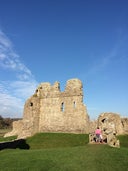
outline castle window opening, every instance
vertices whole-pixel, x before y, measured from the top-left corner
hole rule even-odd
[[[30,102],[30,106],[33,106],[33,104],[34,103]]]
[[[105,119],[102,119],[102,123],[105,123],[107,120],[107,118],[103,118]]]
[[[64,112],[64,106],[65,108],[64,103],[65,102],[62,102],[61,105],[61,111]]]
[[[74,100],[73,105],[73,107],[76,108],[76,102]]]

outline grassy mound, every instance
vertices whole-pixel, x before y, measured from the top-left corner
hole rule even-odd
[[[128,135],[120,135],[117,137],[120,141],[120,146],[123,147],[128,147]]]
[[[88,134],[76,134],[60,133],[39,133],[29,138],[27,138],[26,142],[30,147],[30,149],[34,149],[51,148],[66,147],[83,146],[87,144],[89,140],[88,139]]]
[[[11,141],[17,138],[17,136],[12,136],[8,137],[0,137],[0,142]]]
[[[105,171],[113,171],[128,170],[128,148],[124,147],[128,144],[128,140],[126,136],[119,137],[122,145],[123,145],[121,148],[113,148],[107,145],[101,144],[103,145],[97,144],[88,144],[88,135],[82,134],[73,134],[51,133],[40,133],[26,139],[26,143],[30,146],[29,150],[12,149],[0,150],[0,170],[3,171],[29,171],[27,170],[36,171],[92,171],[96,171],[100,170]],[[122,144],[122,141],[126,143]]]

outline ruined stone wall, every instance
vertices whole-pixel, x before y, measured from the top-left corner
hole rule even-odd
[[[92,121],[90,121],[90,131],[88,132],[92,133],[94,132],[97,126],[101,128],[100,129],[104,132],[109,132],[113,131],[111,132],[118,134],[116,135],[124,134],[128,134],[128,118],[121,118],[120,114],[115,113],[111,112],[103,112],[105,113],[101,113],[97,119],[98,120]]]
[[[89,133],[94,133],[96,128],[97,128],[97,120],[90,120],[89,123]]]
[[[42,132],[66,132],[83,133],[88,132],[88,115],[86,109],[86,108],[83,103],[83,89],[81,81],[77,79],[73,79],[67,81],[66,87],[64,92],[60,92],[60,86],[58,82],[54,82],[56,83],[52,86],[51,86],[47,83],[41,84],[37,91],[37,95],[41,98],[40,103],[40,110],[39,131]]]
[[[41,98],[41,103],[40,114],[41,112],[40,119],[40,124],[39,131],[42,132],[66,132],[83,133],[88,132],[88,125],[87,127],[88,122],[88,118],[86,108],[83,104],[83,99],[82,84],[80,80],[72,79],[74,80],[69,80],[66,85],[66,88],[64,92],[60,92],[59,85],[57,87],[57,82],[52,89],[52,93],[50,95],[50,89],[48,89],[46,94],[47,98],[44,97],[41,92],[41,96],[43,96],[43,98]]]
[[[121,118],[122,125],[123,129],[123,133],[126,134],[128,134],[128,118]]]
[[[105,113],[103,113],[99,115],[98,120],[98,126],[105,132],[111,132],[111,131],[116,134],[123,134],[124,132],[122,124],[120,115],[115,113],[107,112]]]
[[[88,116],[86,107],[83,103],[83,86],[81,81],[77,79],[70,79],[72,80],[68,80],[64,92],[60,92],[60,86],[59,82],[55,82],[53,86],[49,83],[41,83],[36,90],[33,96],[28,99],[25,104],[24,109],[23,119],[20,122],[20,127],[19,129],[18,124],[15,123],[16,126],[10,134],[15,133],[15,131],[18,135],[18,138],[22,138],[33,135],[37,132],[65,132],[70,133],[68,132],[77,133],[88,133],[89,129],[89,116]]]
[[[108,112],[100,114],[97,120],[93,121],[90,121],[88,116],[86,107],[83,103],[83,87],[82,82],[78,79],[72,79],[67,81],[65,89],[62,93],[60,90],[60,86],[59,82],[55,82],[52,86],[49,82],[39,84],[35,92],[26,102],[24,106],[23,120],[15,121],[13,124],[13,130],[5,135],[6,136],[18,135],[18,138],[23,138],[31,136],[38,132],[56,132],[79,133],[90,133],[94,132],[97,126],[99,126],[103,132],[104,136],[112,134],[128,134],[128,118],[121,118],[119,114]]]
[[[120,116],[119,114],[108,112],[104,113],[101,113],[98,118],[97,121],[97,128],[98,126],[101,130],[102,134],[102,141],[103,143],[107,143],[109,145],[113,147],[120,147],[120,143],[119,140],[118,140],[116,135],[123,134],[124,132]],[[95,143],[96,139],[95,133],[95,129],[93,132],[89,134],[89,142],[91,143]],[[91,121],[90,124],[92,124]]]

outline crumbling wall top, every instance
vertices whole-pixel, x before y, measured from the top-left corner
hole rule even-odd
[[[66,88],[65,90],[77,89],[80,90],[83,88],[82,82],[78,79],[77,78],[75,79],[71,79],[67,81]]]
[[[83,87],[82,83],[79,79],[75,78],[76,79],[72,79],[68,80],[66,85],[65,92],[66,94],[75,95],[79,96],[79,95],[83,96]]]
[[[60,89],[60,83],[56,81],[52,86],[49,82],[41,83],[36,90],[35,94],[33,95],[36,96],[37,96],[41,98],[53,97],[66,96],[77,95],[75,96],[83,95],[83,89],[82,91],[83,86],[81,81],[79,79],[75,78],[76,79],[71,79],[67,81],[66,86],[64,92],[61,92]]]

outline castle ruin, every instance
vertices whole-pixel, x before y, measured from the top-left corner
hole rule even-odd
[[[24,106],[23,119],[13,122],[13,130],[5,135],[4,137],[16,135],[19,136],[16,138],[24,138],[32,136],[36,133],[43,132],[53,132],[70,133],[74,133],[89,134],[89,142],[93,144],[95,137],[94,131],[98,125],[102,131],[104,141],[110,145],[119,147],[119,142],[116,138],[116,135],[123,134],[128,134],[128,118],[121,118],[119,114],[114,113],[110,112],[102,113],[99,115],[98,119],[94,121],[90,121],[86,106],[83,103],[83,87],[82,82],[78,79],[71,79],[67,81],[65,89],[62,93],[60,90],[60,83],[56,82],[52,85],[48,82],[40,84],[37,88],[35,92],[26,102]]]
[[[89,116],[88,116],[86,107],[83,103],[83,87],[82,82],[78,79],[70,79],[72,80],[68,80],[64,91],[62,93],[60,90],[60,83],[56,82],[52,85],[49,83],[41,83],[38,87],[35,92],[26,102],[24,108],[23,119],[18,121],[13,122],[13,130],[5,135],[6,136],[18,135],[18,138],[25,138],[33,135],[38,132],[54,132],[75,133],[88,133],[89,131]]]

